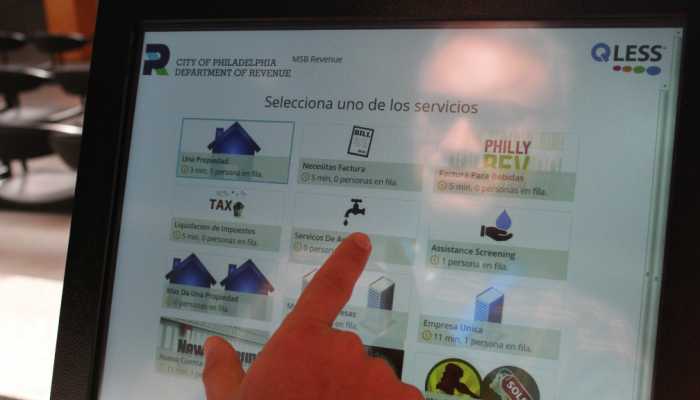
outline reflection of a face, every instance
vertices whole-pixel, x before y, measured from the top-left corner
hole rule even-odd
[[[525,38],[520,38],[511,31],[503,34],[488,30],[452,37],[438,48],[428,63],[420,85],[422,101],[442,103],[446,101],[478,104],[478,113],[467,114],[455,113],[419,113],[420,122],[424,127],[445,129],[449,131],[440,148],[449,147],[451,151],[470,151],[459,142],[470,142],[457,137],[472,129],[511,131],[531,131],[538,125],[536,120],[553,117],[553,103],[557,86],[562,83],[551,78],[554,74],[552,60],[557,59],[563,62],[564,58],[551,43],[547,33],[540,33],[538,38],[531,33],[524,33]],[[559,72],[557,76],[566,75]]]
[[[463,99],[496,100],[523,106],[536,106],[547,92],[549,84],[547,71],[541,61],[528,51],[502,39],[490,39],[466,36],[456,38],[447,44],[436,54],[426,72],[422,86],[425,91]]]

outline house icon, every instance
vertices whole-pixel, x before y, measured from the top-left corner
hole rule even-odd
[[[226,290],[247,293],[267,295],[269,292],[273,292],[274,288],[263,274],[253,262],[249,259],[238,268],[232,264],[229,265],[229,269],[228,276],[220,282],[221,286]]]
[[[207,146],[214,153],[241,155],[253,155],[261,150],[261,149],[248,133],[243,128],[237,121],[225,131],[223,128],[216,128],[216,133],[215,140]]]
[[[183,260],[177,258],[173,259],[173,268],[165,277],[171,284],[175,284],[199,287],[205,288],[209,288],[217,282],[211,275],[206,268],[194,253]]]

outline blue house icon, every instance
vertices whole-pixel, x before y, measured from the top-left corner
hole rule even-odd
[[[261,150],[261,149],[248,133],[243,128],[237,121],[225,131],[223,128],[216,128],[216,133],[215,140],[207,146],[214,153],[241,155],[253,155]]]
[[[234,264],[229,265],[229,273],[227,277],[220,282],[221,286],[226,290],[247,293],[267,295],[269,292],[273,292],[274,288],[254,263],[250,259],[237,268]]]
[[[205,288],[209,288],[217,282],[211,275],[206,268],[194,253],[183,260],[176,258],[173,261],[173,268],[165,277],[171,284],[175,284],[199,287]]]

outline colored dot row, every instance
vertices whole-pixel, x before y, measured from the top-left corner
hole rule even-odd
[[[633,67],[629,66],[623,66],[625,67],[618,66],[614,66],[613,69],[614,71],[633,72],[639,74],[641,74],[645,72],[650,75],[654,76],[660,74],[661,70],[660,67],[654,66],[647,68],[640,66]]]

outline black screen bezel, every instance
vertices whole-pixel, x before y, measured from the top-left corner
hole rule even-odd
[[[213,26],[241,29],[264,29],[289,27],[289,23],[308,29],[331,27],[380,28],[433,26],[445,22],[442,18],[451,8],[441,8],[444,13],[425,20],[425,15],[415,15],[416,8],[425,2],[382,2],[397,8],[402,18],[389,17],[388,10],[368,18],[353,20],[335,18],[323,19],[275,19],[267,20],[207,21],[184,18],[193,5],[172,6],[178,11],[170,21],[162,21],[162,13],[134,2],[132,10],[125,10],[108,0],[103,0],[100,5],[87,108],[79,177],[66,273],[52,389],[52,399],[97,398],[102,374],[121,209],[125,181],[135,93],[140,67],[140,38],[145,27],[168,30],[173,27],[194,30]],[[700,369],[691,363],[694,327],[700,326],[700,319],[688,320],[688,312],[664,306],[682,297],[682,303],[688,303],[688,297],[697,300],[700,295],[692,293],[692,281],[700,276],[690,268],[668,268],[669,265],[691,265],[698,254],[693,244],[700,236],[685,224],[688,212],[693,216],[692,206],[700,188],[690,177],[677,171],[693,170],[692,151],[698,141],[692,137],[692,127],[698,125],[698,118],[691,110],[699,105],[697,78],[690,76],[680,82],[684,98],[679,107],[664,272],[661,315],[659,321],[656,368],[655,378],[656,398],[666,397],[671,393],[684,394],[681,377]],[[548,18],[533,18],[520,6],[510,3],[508,16],[523,15],[522,20],[539,20],[546,24],[564,23],[584,26],[608,21],[617,25],[634,26],[643,20],[627,17],[612,18],[602,10],[597,13],[607,18],[582,18],[570,8]],[[683,44],[690,50],[699,43],[693,30],[695,15],[683,11],[688,22]],[[515,22],[520,19],[502,18],[493,10],[492,14],[478,15],[484,24],[490,23],[484,18]],[[247,8],[252,16],[270,16],[264,7]],[[343,15],[352,16],[363,10],[361,2],[349,2],[355,6],[355,13],[335,10]],[[310,16],[336,17],[332,14],[308,10]],[[695,62],[696,55],[687,53],[685,63]],[[473,14],[455,13],[467,20],[473,19]],[[684,16],[657,16],[666,21]],[[209,17],[214,17],[215,8],[208,7]],[[288,10],[284,16],[296,16]],[[127,25],[117,27],[119,21]]]

